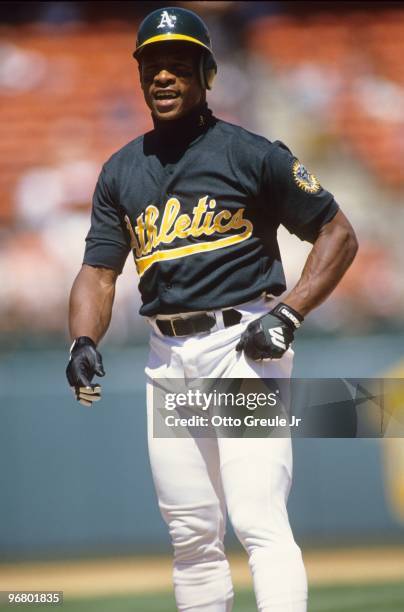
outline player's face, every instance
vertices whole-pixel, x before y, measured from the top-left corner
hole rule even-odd
[[[140,65],[141,83],[147,105],[157,119],[164,120],[179,119],[204,99],[205,91],[200,85],[198,70],[200,51],[195,45],[173,42],[169,44],[154,44],[142,52]]]

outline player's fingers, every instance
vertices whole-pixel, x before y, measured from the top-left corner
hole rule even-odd
[[[81,397],[80,392],[78,387],[76,387],[72,386],[71,389],[77,401],[81,403],[82,405],[87,406],[87,407],[92,405],[92,401],[91,400],[84,397]]]
[[[100,400],[101,398],[101,396],[89,396],[80,394],[78,397],[79,402],[81,400],[83,400],[89,402],[96,402]]]
[[[78,399],[79,403],[80,403],[87,406],[92,406],[93,404],[94,403],[100,400],[102,398],[86,397],[80,396]]]
[[[91,406],[93,402],[101,400],[101,387],[98,385],[91,385],[86,387],[82,387],[74,386],[76,387],[71,387],[72,391],[76,398],[82,405],[87,406]]]
[[[236,351],[239,352],[243,350],[245,346],[245,340],[242,336],[235,348]]]
[[[79,386],[79,391],[80,393],[93,394],[100,394],[101,390],[101,386],[99,385],[88,385],[86,386]]]
[[[98,384],[93,386],[87,387],[79,387],[78,392],[79,397],[90,401],[97,401],[102,398],[101,397],[101,388]]]
[[[90,402],[91,403],[95,402],[99,402],[102,396],[96,397],[89,395],[79,395],[79,399],[78,397],[79,402],[82,400],[86,402]]]
[[[83,405],[83,406],[90,407],[92,406],[92,402],[84,399],[78,399],[79,403]]]
[[[268,355],[265,354],[251,343],[244,349],[244,352],[246,356],[254,361],[259,361]]]
[[[101,356],[99,354],[99,358],[98,356],[97,359],[95,366],[95,373],[96,375],[101,377],[105,376],[105,373],[103,365]]]

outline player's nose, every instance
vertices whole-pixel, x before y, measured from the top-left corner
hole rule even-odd
[[[176,78],[174,74],[172,74],[169,70],[165,69],[161,69],[155,76],[154,79],[156,83],[158,83],[166,85],[166,84],[175,82]]]

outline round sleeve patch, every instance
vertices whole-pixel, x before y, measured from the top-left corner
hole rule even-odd
[[[310,174],[304,166],[297,158],[293,164],[292,168],[293,176],[295,183],[303,190],[308,193],[317,193],[322,188],[317,178],[312,174]]]

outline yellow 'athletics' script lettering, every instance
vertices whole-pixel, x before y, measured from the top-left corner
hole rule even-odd
[[[159,229],[157,223],[161,213],[155,205],[150,205],[136,218],[136,225],[134,229],[128,216],[124,216],[131,240],[131,247],[135,252],[136,267],[140,276],[156,262],[184,257],[199,252],[211,251],[244,241],[251,236],[253,229],[252,222],[244,218],[244,209],[240,208],[233,212],[225,208],[215,214],[216,201],[205,196],[198,200],[198,204],[192,209],[192,216],[185,214],[180,214],[181,208],[180,201],[174,197],[169,198],[163,210]],[[184,239],[190,236],[197,238],[204,236],[210,236],[215,233],[224,234],[229,233],[233,230],[241,230],[241,232],[217,239],[205,242],[198,242],[170,249],[158,249],[159,245],[172,243],[176,238]]]

